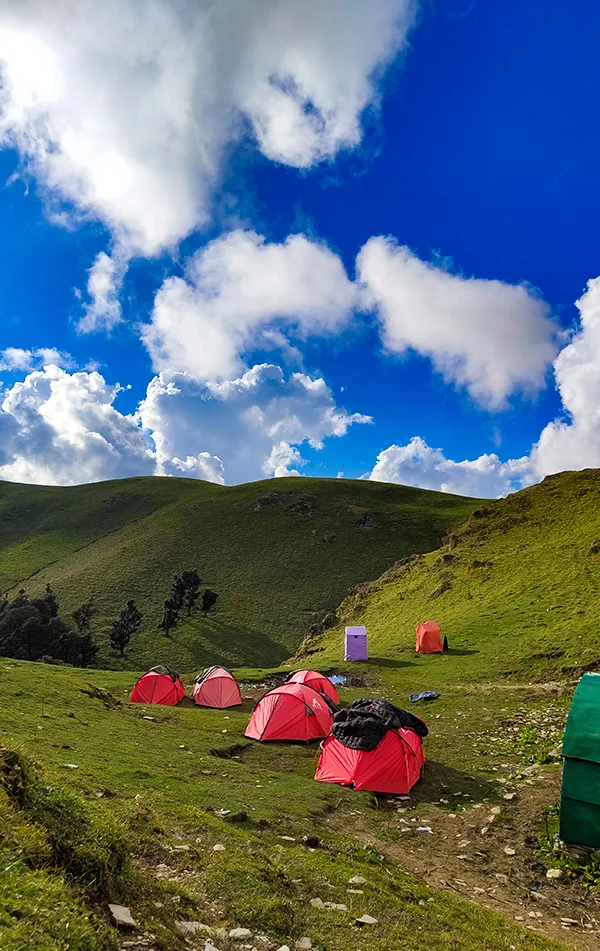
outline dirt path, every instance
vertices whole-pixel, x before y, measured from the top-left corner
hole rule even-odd
[[[527,784],[520,785],[513,798],[495,807],[488,802],[470,804],[452,814],[442,807],[408,801],[389,804],[390,819],[385,836],[377,837],[373,830],[358,827],[353,831],[362,841],[374,844],[403,868],[436,889],[453,892],[468,900],[499,912],[528,928],[583,951],[598,951],[600,931],[600,898],[586,891],[580,883],[563,878],[553,882],[546,878],[546,866],[540,862],[537,850],[540,823],[549,802],[558,800],[560,785],[560,770],[555,767],[542,767],[533,772]]]

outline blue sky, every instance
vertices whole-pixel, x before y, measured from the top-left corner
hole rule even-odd
[[[134,14],[119,0],[110,0],[100,21],[92,3],[57,0],[53,16],[41,2],[16,3],[0,16],[0,65],[4,80],[0,207],[0,306],[3,394],[0,476],[17,480],[65,483],[151,472],[238,481],[276,474],[368,476],[480,495],[500,495],[560,469],[600,464],[600,426],[596,419],[600,356],[594,321],[600,289],[586,285],[600,274],[597,232],[600,143],[596,117],[600,95],[600,10],[596,3],[561,0],[430,0],[417,5],[405,0],[298,5],[297,0],[269,0],[262,5],[263,23],[238,23],[234,4],[221,23],[211,1],[159,0],[167,25],[163,35],[128,34]],[[253,233],[283,253],[280,259],[248,259],[251,271],[266,267],[256,287],[249,290],[239,250],[232,256],[227,236]],[[99,254],[111,269],[108,307],[85,287]],[[241,51],[247,63],[234,93],[217,62]],[[386,235],[413,255],[401,267],[391,245],[378,244],[359,275],[356,255]],[[163,69],[170,100],[158,99],[139,63]],[[275,382],[256,376],[241,386],[230,383],[264,362],[282,368]],[[198,282],[189,271],[208,247],[216,249]],[[286,245],[290,235],[303,235],[302,267]],[[289,129],[282,123],[289,102],[302,104]],[[41,368],[53,357],[39,348],[61,351],[56,372]],[[181,144],[169,154],[169,128],[176,122]],[[99,199],[99,174],[118,178]],[[71,145],[90,130],[95,150]],[[275,97],[266,114],[259,78]],[[315,112],[320,120],[309,135],[302,123]],[[215,109],[231,109],[229,123],[214,120]],[[123,48],[133,65],[119,73]],[[155,301],[165,292],[160,328]],[[106,145],[108,159],[100,172],[97,157]],[[36,71],[48,54],[51,72]],[[499,374],[493,393],[483,381]],[[41,145],[30,135],[42,123]],[[152,173],[145,182],[145,147]],[[163,373],[150,398],[146,387]],[[58,94],[46,95],[57,75]]]

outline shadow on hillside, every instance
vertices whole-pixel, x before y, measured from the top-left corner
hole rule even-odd
[[[465,656],[474,655],[480,653],[480,651],[475,649],[466,649],[450,648],[445,652],[446,656]]]
[[[413,661],[399,660],[392,658],[370,657],[368,663],[373,666],[380,667],[396,668],[413,667],[417,665]]]
[[[265,633],[231,624],[215,618],[199,625],[186,645],[198,668],[210,665],[259,667],[278,665],[289,656],[289,648],[275,640]]]

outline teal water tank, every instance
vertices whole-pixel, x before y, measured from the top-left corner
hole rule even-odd
[[[560,815],[560,837],[565,843],[589,847],[595,849],[600,848],[600,673],[586,673],[582,677],[575,692],[567,721],[562,751],[564,760]]]

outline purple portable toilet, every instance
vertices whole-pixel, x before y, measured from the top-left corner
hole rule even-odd
[[[365,626],[351,626],[345,628],[345,661],[359,661],[368,659],[367,636],[367,632]]]

